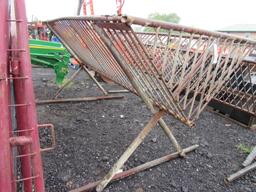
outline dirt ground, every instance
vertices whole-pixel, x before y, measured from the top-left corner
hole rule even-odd
[[[90,182],[100,179],[105,175],[146,123],[152,115],[143,103],[140,98],[130,93],[125,93],[123,99],[113,100],[105,100],[90,102],[47,105],[37,106],[39,123],[51,123],[55,126],[57,142],[56,149],[43,153],[44,169],[46,187],[49,192],[64,192],[84,185]],[[251,131],[217,115],[204,110],[196,124],[196,128],[190,129],[170,116],[165,117],[166,121],[174,130],[175,135],[182,146],[187,147],[193,144],[201,145],[196,151],[188,154],[186,158],[173,160],[151,169],[125,179],[115,182],[107,187],[105,192],[206,192],[210,191],[217,192],[256,192],[256,175],[255,171],[228,185],[224,184],[224,178],[240,169],[246,155],[236,148],[238,144],[252,146],[256,144],[256,133]],[[174,148],[160,127],[156,127],[125,165],[124,170],[159,157],[174,152]],[[38,99],[50,98],[57,89],[52,71],[48,69],[33,69],[33,76],[36,95]],[[60,95],[65,98],[72,97],[101,95],[101,93],[93,82],[85,75],[81,73],[78,79]],[[120,89],[120,86],[101,84],[107,89]]]

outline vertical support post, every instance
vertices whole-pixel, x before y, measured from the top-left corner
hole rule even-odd
[[[17,30],[17,48],[26,50],[18,53],[18,58],[19,62],[15,69],[15,74],[21,77],[26,75],[29,79],[21,80],[17,79],[14,81],[15,95],[15,100],[17,104],[23,103],[28,105],[20,107],[16,107],[16,111],[17,123],[19,129],[24,131],[23,136],[30,135],[33,141],[29,148],[22,152],[28,152],[31,150],[36,154],[31,158],[32,162],[24,156],[22,159],[23,163],[25,160],[25,166],[22,170],[23,175],[31,175],[35,176],[34,181],[34,190],[37,192],[44,192],[45,190],[44,184],[42,162],[41,158],[39,136],[38,131],[36,110],[35,103],[35,99],[32,80],[32,70],[30,61],[30,57],[28,43],[28,39],[27,22],[25,4],[24,0],[15,0],[14,3],[16,20],[19,20],[23,22],[18,22],[16,26]],[[31,192],[32,180],[24,180],[24,191],[27,192],[27,191]],[[25,131],[30,129],[34,129],[31,132]],[[33,168],[33,171],[30,169]]]
[[[9,13],[8,12],[8,0],[1,0],[0,3],[1,10],[0,13],[0,24],[1,22],[0,31],[0,107],[1,111],[0,120],[0,149],[1,153],[0,162],[0,189],[5,189],[3,190],[13,192],[16,190],[12,186],[13,175],[12,164],[12,152],[11,147],[9,142],[11,127],[11,118],[9,106],[9,93],[10,89],[9,82],[7,79],[8,75],[8,57],[7,50],[9,45],[8,28],[8,24],[7,22]]]
[[[94,9],[93,4],[93,0],[89,0],[90,8],[91,15],[94,15]]]
[[[124,3],[123,0],[116,0],[117,11],[117,15],[121,15],[122,13],[122,7]]]
[[[130,145],[127,149],[122,155],[109,172],[103,179],[97,187],[96,190],[97,192],[101,192],[112,179],[119,170],[134,152],[143,141],[145,138],[156,125],[160,118],[164,115],[164,111],[160,111],[156,113],[155,113],[153,117],[152,117],[144,128],[139,134],[136,138]]]

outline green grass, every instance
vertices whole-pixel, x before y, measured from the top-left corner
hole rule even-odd
[[[237,149],[246,154],[250,154],[252,152],[253,148],[254,147],[250,147],[244,144],[241,143],[236,146],[237,148]]]

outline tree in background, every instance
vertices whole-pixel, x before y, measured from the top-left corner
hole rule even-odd
[[[175,23],[179,23],[180,19],[180,17],[175,13],[163,14],[157,13],[153,13],[148,16],[149,19],[153,19],[163,21]]]
[[[179,23],[181,18],[175,13],[164,14],[156,13],[152,13],[147,17],[150,19],[158,20],[162,21],[175,23]],[[145,27],[143,30],[143,31],[148,32],[152,32],[153,30],[153,29],[149,27]],[[161,29],[160,31],[162,32],[166,32],[165,31]]]

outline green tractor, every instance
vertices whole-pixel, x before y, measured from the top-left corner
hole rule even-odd
[[[70,62],[70,55],[68,51],[63,47],[61,43],[57,42],[52,42],[40,40],[31,39],[30,41],[29,39],[29,46],[30,50],[31,62],[32,64],[54,69],[56,76],[56,83],[60,85],[61,84],[62,84],[65,78],[68,73],[68,66]]]

